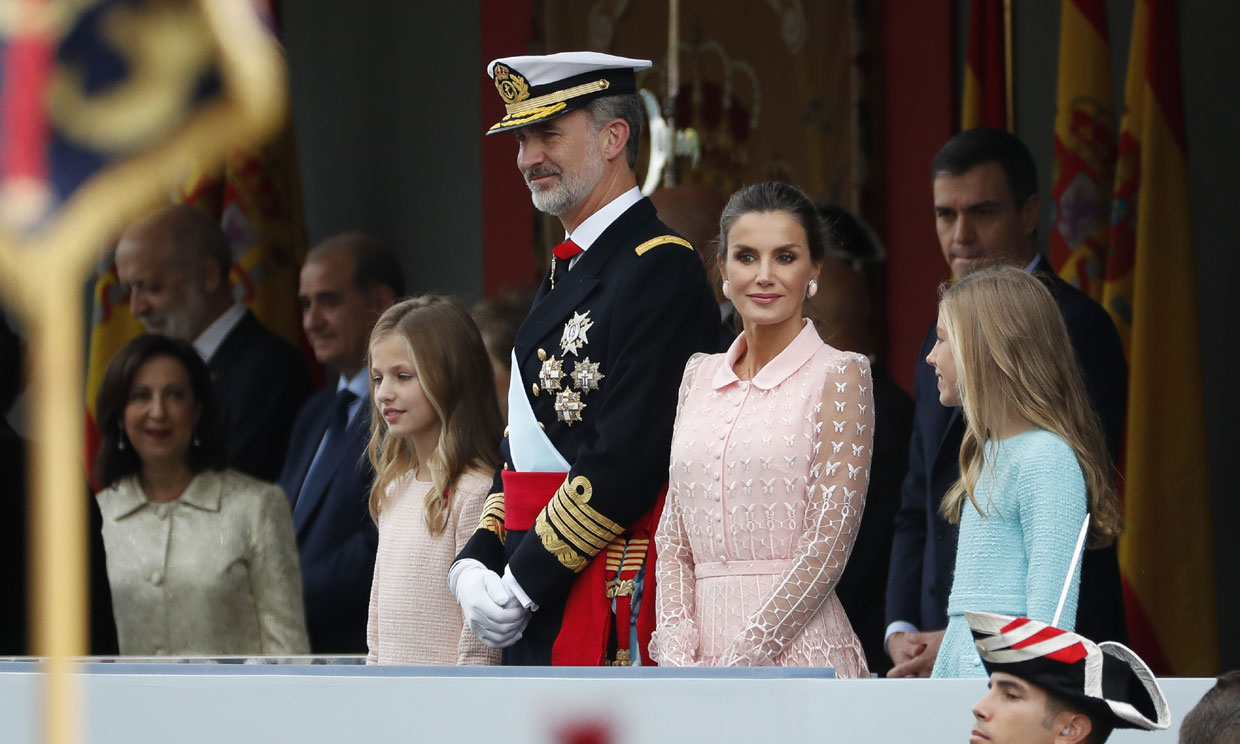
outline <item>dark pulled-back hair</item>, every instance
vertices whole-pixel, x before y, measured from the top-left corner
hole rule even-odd
[[[340,251],[352,257],[354,268],[354,286],[360,292],[365,293],[379,286],[388,286],[392,291],[394,297],[399,298],[405,294],[405,287],[403,270],[393,250],[385,241],[363,232],[347,232],[329,237],[313,247],[306,256],[306,260]]]
[[[96,419],[102,442],[94,464],[95,480],[104,487],[110,487],[122,479],[141,471],[140,458],[123,432],[123,418],[133,384],[138,372],[145,363],[156,357],[167,357],[175,360],[186,370],[199,414],[194,434],[197,443],[191,445],[187,454],[189,469],[195,474],[209,469],[220,470],[227,466],[227,454],[214,406],[210,371],[190,342],[157,334],[146,334],[133,339],[118,351],[105,370],[96,400]],[[123,449],[117,445],[123,441]]]
[[[951,138],[936,154],[931,165],[931,179],[959,176],[979,165],[997,162],[1003,170],[1007,184],[1017,207],[1022,206],[1038,189],[1036,167],[1031,153],[1022,141],[1003,129],[984,127],[964,131]]]
[[[1240,744],[1240,668],[1220,675],[1216,683],[1185,716],[1180,728],[1179,744]]]
[[[622,119],[630,129],[625,151],[626,161],[630,170],[636,170],[642,131],[643,109],[640,98],[635,94],[624,94],[622,95],[606,96],[593,100],[584,107],[596,131],[600,131],[605,124],[615,119]]]
[[[812,263],[822,263],[826,256],[827,234],[817,208],[813,201],[797,187],[782,182],[768,181],[754,184],[740,189],[731,196],[720,217],[720,233],[716,241],[719,260],[726,260],[728,245],[728,234],[737,221],[746,214],[784,212],[793,217],[803,228],[807,237],[807,246]]]

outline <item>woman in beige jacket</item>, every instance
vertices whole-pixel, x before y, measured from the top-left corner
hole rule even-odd
[[[105,371],[96,406],[103,443],[95,465],[97,479],[107,487],[96,495],[101,509],[107,568],[121,653],[127,655],[288,655],[309,653],[290,506],[278,487],[225,468],[225,447],[215,428],[209,371],[192,345],[156,334],[135,338],[118,352]]]

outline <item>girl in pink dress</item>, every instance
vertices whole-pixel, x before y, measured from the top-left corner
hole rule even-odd
[[[823,233],[813,203],[794,186],[763,182],[735,193],[722,214],[719,258],[724,294],[734,303],[745,329],[725,354],[693,356],[685,368],[673,437],[667,501],[656,533],[658,610],[651,655],[659,664],[678,666],[768,665],[833,667],[840,678],[868,675],[863,650],[834,592],[859,528],[869,476],[874,415],[868,359],[827,346],[802,314],[803,302],[817,291],[817,279],[825,254]]]
[[[374,407],[369,455],[376,474],[370,498],[370,510],[378,525],[379,537],[369,610],[367,663],[386,664],[497,664],[499,652],[486,648],[464,624],[460,609],[449,589],[447,577],[452,560],[476,530],[498,461],[501,424],[490,362],[477,329],[466,312],[444,297],[424,296],[399,302],[384,313],[371,333],[369,359]]]

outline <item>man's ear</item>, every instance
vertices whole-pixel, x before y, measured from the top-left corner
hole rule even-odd
[[[1054,730],[1056,744],[1077,744],[1087,738],[1092,731],[1092,720],[1084,714],[1066,711],[1056,717]]]
[[[605,125],[600,132],[600,136],[604,137],[602,148],[605,158],[610,161],[623,156],[631,133],[628,123],[621,119],[614,119]]]
[[[1040,197],[1036,192],[1027,198],[1025,203],[1019,208],[1022,232],[1025,236],[1029,237],[1033,235],[1037,226],[1040,208]]]

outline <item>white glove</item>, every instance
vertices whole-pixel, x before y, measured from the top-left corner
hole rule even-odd
[[[501,577],[476,560],[466,559],[454,563],[449,574],[450,587],[460,606],[465,621],[475,635],[487,646],[493,648],[506,648],[521,638],[532,614],[504,587]]]

